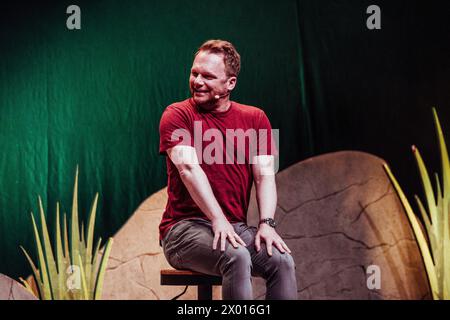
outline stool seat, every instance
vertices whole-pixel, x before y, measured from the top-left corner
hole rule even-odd
[[[160,272],[161,285],[184,286],[194,285],[198,287],[198,300],[212,300],[212,285],[222,285],[222,277],[220,276],[209,275],[189,270],[166,269],[162,269]]]

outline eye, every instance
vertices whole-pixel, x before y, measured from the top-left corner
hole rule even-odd
[[[193,77],[197,77],[198,73],[196,72],[191,72],[191,74]]]

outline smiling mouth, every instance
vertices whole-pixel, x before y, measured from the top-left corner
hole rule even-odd
[[[200,95],[202,96],[208,93],[208,91],[206,91],[194,90],[194,95]]]

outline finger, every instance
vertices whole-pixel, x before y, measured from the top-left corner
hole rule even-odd
[[[234,236],[238,243],[239,243],[245,247],[246,247],[246,244],[239,235],[235,233]]]
[[[216,250],[218,241],[220,236],[220,233],[218,232],[216,232],[214,236],[213,245],[213,250]]]
[[[284,254],[286,252],[284,248],[283,247],[281,242],[274,242],[275,247],[282,253]]]
[[[223,232],[221,232],[221,251],[225,251],[226,238],[226,234]]]
[[[239,246],[235,239],[234,235],[232,234],[228,234],[227,236],[230,242],[233,246],[235,248],[237,248]]]
[[[272,242],[267,242],[266,240],[266,246],[268,255],[271,257],[272,255]]]
[[[289,253],[291,253],[291,251],[284,241],[281,242],[281,243],[284,249]]]
[[[260,237],[258,233],[255,238],[255,247],[257,252],[259,252],[261,248],[261,246]]]

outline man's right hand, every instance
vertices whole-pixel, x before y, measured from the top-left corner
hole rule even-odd
[[[221,251],[225,251],[225,246],[227,238],[234,248],[236,248],[240,245],[246,246],[245,242],[244,242],[234,230],[234,229],[228,220],[219,218],[212,221],[212,227],[214,235],[213,246],[213,250],[216,250],[219,239],[220,241]]]

